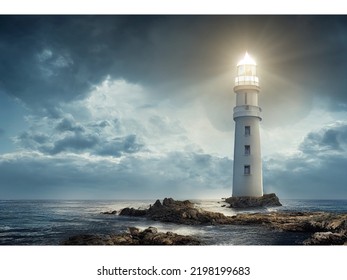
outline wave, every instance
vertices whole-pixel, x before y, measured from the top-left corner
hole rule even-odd
[[[0,232],[3,231],[8,231],[14,229],[12,227],[8,226],[1,226],[0,224]]]

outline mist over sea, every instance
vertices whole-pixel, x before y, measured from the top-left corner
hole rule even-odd
[[[293,245],[300,244],[311,234],[305,233],[274,231],[258,225],[252,226],[226,225],[193,226],[181,225],[151,221],[141,217],[129,217],[101,214],[101,212],[112,210],[119,210],[125,207],[145,208],[154,203],[154,200],[139,200],[133,201],[125,200],[9,200],[1,200],[0,205],[0,245],[58,245],[64,240],[73,235],[80,234],[103,234],[120,233],[126,231],[129,226],[144,228],[152,225],[162,231],[171,231],[180,234],[197,236],[208,245]],[[347,200],[281,200],[283,206],[263,209],[264,212],[273,211],[322,211],[338,213],[347,213]],[[222,206],[224,203],[219,200],[192,200],[197,206],[206,210],[220,212],[226,215],[233,215],[244,212],[259,212],[259,210],[243,211],[236,211]]]

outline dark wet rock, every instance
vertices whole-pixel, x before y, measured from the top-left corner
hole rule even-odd
[[[234,221],[233,224],[247,225],[258,224],[266,225],[276,230],[298,232],[307,232],[312,233],[312,237],[304,241],[304,245],[339,245],[347,243],[347,214],[338,214],[322,212],[274,212],[270,213],[239,214],[233,217]]]
[[[139,209],[129,208],[125,208],[120,211],[119,215],[124,216],[144,216],[146,215],[148,210]]]
[[[246,197],[248,196],[240,197],[230,197],[225,199],[225,203],[226,201],[230,206],[228,207],[233,208],[250,208],[263,207],[267,207],[282,206],[282,205],[279,200],[279,199],[274,192],[270,194],[264,194],[263,196],[259,197]]]
[[[128,228],[130,235],[134,236],[132,237],[139,236],[140,232],[140,230],[138,228],[134,227],[130,227]]]
[[[165,198],[162,203],[158,200],[151,206],[146,210],[139,210],[132,208],[128,208],[122,209],[119,215],[132,216],[140,216],[139,213],[144,216],[152,220],[164,222],[170,222],[180,224],[194,225],[203,224],[229,224],[231,221],[231,217],[228,217],[221,213],[206,211],[195,207],[194,203],[190,202],[189,200],[181,201],[177,201],[171,198]]]
[[[115,210],[111,211],[113,210],[110,211],[102,212],[102,214],[112,215],[116,215],[117,214],[117,210]]]
[[[305,246],[306,245],[347,245],[347,231],[337,232],[333,232],[330,231],[326,232],[317,232],[313,234],[310,238],[304,241]]]
[[[244,225],[255,224],[261,224],[268,225],[274,228],[286,231],[303,231],[307,232],[328,231],[339,231],[347,229],[347,214],[338,214],[322,212],[272,212],[268,213],[249,213],[239,214],[233,217],[233,224],[240,224]]]
[[[195,237],[191,236],[180,235],[172,232],[158,232],[157,228],[153,227],[150,227],[142,231],[135,227],[131,227],[128,232],[122,234],[100,235],[79,235],[73,236],[63,242],[62,241],[62,245],[201,245],[200,240]]]
[[[151,220],[181,224],[192,225],[224,225],[228,224],[241,225],[263,225],[278,231],[305,232],[312,233],[312,240],[307,240],[306,244],[317,244],[320,242],[323,244],[343,244],[347,242],[345,237],[347,230],[347,214],[341,214],[321,212],[289,212],[283,211],[260,213],[244,213],[233,216],[226,216],[221,213],[206,211],[195,207],[194,203],[187,201],[177,201],[170,198],[165,198],[162,203],[158,200],[146,210],[141,210],[130,208],[123,209],[119,215],[136,216],[143,216]],[[151,234],[156,235],[149,232],[146,240],[157,240]],[[339,237],[341,241],[337,241]],[[331,231],[331,234],[326,233]]]

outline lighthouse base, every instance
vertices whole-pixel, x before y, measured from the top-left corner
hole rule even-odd
[[[274,192],[270,194],[264,194],[263,196],[257,197],[244,196],[238,197],[230,197],[225,199],[225,202],[229,204],[231,209],[232,208],[250,208],[267,207],[282,206],[282,205],[279,200],[279,199]]]

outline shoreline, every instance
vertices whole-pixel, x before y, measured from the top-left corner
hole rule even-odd
[[[182,201],[177,201],[171,198],[165,198],[162,203],[159,199],[146,209],[137,209],[129,207],[124,208],[119,211],[110,211],[101,213],[107,215],[115,215],[135,217],[142,217],[152,221],[157,221],[165,223],[172,223],[182,225],[198,225],[202,226],[207,225],[235,225],[252,226],[257,225],[264,226],[274,231],[299,232],[311,234],[311,237],[304,241],[302,245],[347,245],[347,214],[330,213],[321,211],[313,212],[279,210],[275,212],[262,213],[258,212],[252,213],[240,213],[233,216],[226,216],[219,212],[206,211],[196,207],[196,205],[188,200]]]
[[[155,221],[145,217],[118,216],[119,210],[128,207],[133,207],[146,210],[155,200],[151,201],[147,200],[110,200],[106,201],[94,200],[90,203],[83,200],[66,201],[60,200],[55,202],[49,201],[44,202],[28,201],[24,203],[20,201],[7,202],[0,204],[2,217],[6,217],[0,228],[1,238],[1,245],[59,245],[64,240],[74,235],[91,234],[99,235],[116,234],[122,234],[130,227],[137,227],[142,230],[151,226],[157,227],[158,231],[165,232],[170,231],[178,234],[195,236],[202,239],[206,245],[225,245],[229,246],[236,245],[300,245],[318,230],[322,232],[326,231],[337,232],[335,228],[322,230],[315,228],[309,232],[292,231],[277,229],[268,222],[261,224],[248,220],[249,225],[241,225],[240,221],[231,225],[218,225],[215,221],[214,225],[198,225],[186,226],[187,223],[179,223]],[[222,212],[227,216],[245,214],[251,215],[257,211],[257,215],[279,212],[279,213],[322,212],[333,214],[347,214],[347,200],[328,200],[310,201],[284,200],[283,207],[275,207],[247,210],[240,209],[238,210],[227,208],[221,199],[206,200],[196,199],[193,206],[206,211]],[[117,210],[114,215],[105,215],[100,212],[115,210]],[[333,244],[329,240],[328,244]],[[279,219],[277,215],[278,224]]]

